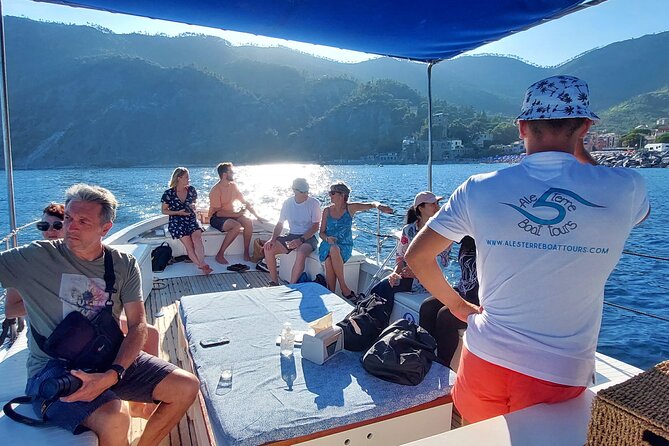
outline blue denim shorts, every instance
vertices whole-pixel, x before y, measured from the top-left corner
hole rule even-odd
[[[27,381],[26,394],[33,398],[33,409],[36,415],[41,418],[43,413],[49,423],[66,429],[74,434],[78,434],[87,430],[81,423],[96,410],[106,403],[118,399],[139,402],[160,402],[153,400],[153,392],[156,386],[168,375],[178,368],[175,365],[148,354],[141,352],[126,372],[123,380],[104,392],[91,402],[78,402],[68,403],[57,400],[50,402],[39,396],[39,390],[43,380],[62,376],[68,373],[65,363],[59,360],[50,360],[44,368],[34,376]]]

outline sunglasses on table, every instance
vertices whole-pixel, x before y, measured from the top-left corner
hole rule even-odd
[[[45,221],[41,221],[36,224],[37,229],[42,232],[47,231],[48,231],[52,226],[54,230],[61,230],[63,227],[63,222],[61,221],[56,221],[52,223],[50,223]]]

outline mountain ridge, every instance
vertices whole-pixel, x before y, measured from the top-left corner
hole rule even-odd
[[[138,34],[118,35],[98,27],[37,22],[22,18],[6,17],[10,115],[17,167],[72,166],[68,153],[77,153],[77,160],[98,165],[155,165],[218,162],[222,157],[247,162],[262,160],[306,160],[323,161],[400,150],[403,137],[424,133],[426,111],[424,92],[426,88],[425,65],[386,58],[344,64],[284,48],[236,47],[217,37],[192,34],[173,37]],[[651,120],[654,111],[665,112],[663,91],[669,78],[669,61],[657,56],[652,70],[638,72],[627,68],[669,49],[669,31],[595,49],[556,67],[537,67],[518,59],[493,55],[464,56],[437,64],[433,71],[434,110],[446,114],[451,135],[461,135],[467,144],[483,131],[493,131],[501,122],[510,122],[517,112],[526,86],[551,74],[568,73],[583,77],[591,84],[593,107],[603,115],[602,129],[619,127],[631,123],[623,115],[634,105],[620,106],[636,97],[655,94],[659,100],[632,102],[644,110],[633,119]],[[141,160],[136,158],[137,146],[143,149]]]

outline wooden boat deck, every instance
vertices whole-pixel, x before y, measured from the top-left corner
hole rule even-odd
[[[177,302],[184,295],[236,290],[246,288],[264,287],[269,284],[269,274],[258,271],[240,273],[231,273],[191,276],[157,280],[145,303],[148,323],[155,324],[160,333],[160,357],[184,369],[193,372],[192,365],[183,344],[182,330],[179,322]],[[211,444],[213,438],[206,424],[206,411],[201,395],[175,428],[159,445],[164,446],[203,446]],[[145,420],[133,418],[130,434],[131,444],[136,444],[146,424]]]

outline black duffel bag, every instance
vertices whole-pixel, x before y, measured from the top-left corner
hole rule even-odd
[[[435,354],[436,341],[428,332],[414,323],[404,319],[399,319],[383,330],[379,338],[363,356],[362,363],[365,370],[371,374],[389,382],[406,385],[416,385],[420,383],[430,370],[432,362],[438,359]]]
[[[152,272],[162,272],[170,262],[172,259],[172,249],[167,242],[163,242],[161,245],[153,249],[151,254],[152,268]]]
[[[368,297],[357,302],[354,310],[350,313],[341,321],[337,325],[342,328],[344,341],[344,349],[351,351],[363,351],[369,348],[378,337],[382,330],[388,326],[390,314],[392,309],[392,302],[387,301],[386,299],[375,294],[373,294]]]

